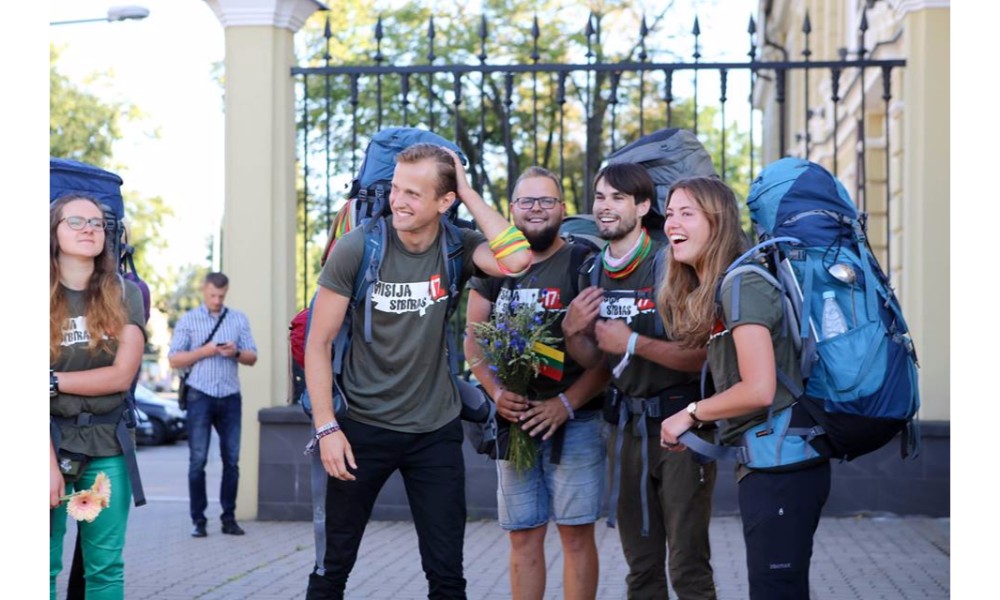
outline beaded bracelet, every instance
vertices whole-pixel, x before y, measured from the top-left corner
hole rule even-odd
[[[562,402],[568,414],[569,420],[575,420],[575,414],[571,404],[568,399],[564,393],[559,393],[558,397]]]

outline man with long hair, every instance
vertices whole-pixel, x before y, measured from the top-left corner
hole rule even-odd
[[[670,582],[680,599],[716,599],[708,534],[716,464],[700,464],[691,452],[671,453],[660,447],[657,433],[662,420],[699,399],[699,370],[705,359],[705,349],[685,349],[665,335],[655,307],[655,290],[662,272],[664,246],[651,238],[643,223],[655,198],[654,183],[643,167],[630,163],[617,163],[605,167],[596,175],[593,211],[601,237],[609,242],[595,263],[597,285],[583,290],[570,306],[562,327],[570,354],[587,368],[604,362],[614,373],[605,415],[617,428],[608,448],[613,461],[611,518],[617,517],[619,532],[629,571],[627,581],[629,598],[668,598],[665,563],[669,564]]]

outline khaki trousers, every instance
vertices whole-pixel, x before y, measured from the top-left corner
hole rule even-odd
[[[620,492],[617,510],[618,529],[629,572],[626,579],[629,600],[663,600],[669,597],[666,576],[668,564],[671,583],[680,600],[716,600],[716,594],[710,561],[709,526],[711,514],[711,500],[717,473],[717,463],[698,465],[690,451],[669,452],[659,447],[659,420],[647,419],[647,448],[648,454],[647,499],[649,522],[649,536],[641,536],[643,520],[640,483],[642,474],[642,440],[636,428],[637,417],[632,417],[625,430],[622,451]],[[615,438],[618,434],[616,426],[609,442],[610,464],[614,461]]]

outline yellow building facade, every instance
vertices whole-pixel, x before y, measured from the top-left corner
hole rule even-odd
[[[950,2],[937,0],[765,0],[759,3],[758,26],[763,60],[802,60],[807,41],[803,30],[807,15],[809,24],[808,48],[811,61],[840,60],[844,48],[848,60],[857,59],[862,48],[867,59],[905,59],[905,67],[892,69],[886,88],[882,68],[844,69],[838,80],[836,104],[831,69],[788,72],[785,88],[785,138],[781,139],[781,115],[773,98],[779,93],[775,79],[758,78],[753,102],[762,112],[762,164],[778,159],[784,142],[785,155],[806,158],[822,164],[838,176],[861,209],[868,213],[869,239],[901,302],[916,345],[920,364],[921,420],[950,421],[950,25]]]

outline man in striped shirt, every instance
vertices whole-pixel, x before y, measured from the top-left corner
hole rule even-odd
[[[194,538],[207,536],[205,511],[207,504],[205,469],[212,427],[218,432],[223,468],[220,495],[222,530],[223,534],[242,535],[246,532],[235,521],[235,507],[238,484],[238,463],[241,427],[241,399],[238,371],[238,364],[253,366],[257,360],[257,350],[246,315],[238,310],[223,306],[228,289],[228,277],[219,271],[206,275],[203,287],[203,305],[184,314],[177,323],[169,352],[170,366],[175,369],[191,369],[188,377],[187,424],[190,451],[189,474],[190,513],[194,526],[191,534]]]

